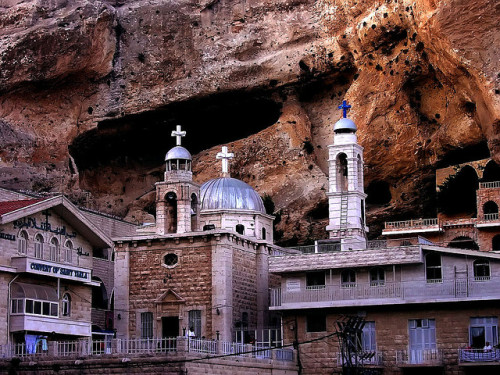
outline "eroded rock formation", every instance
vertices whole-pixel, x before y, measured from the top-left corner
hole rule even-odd
[[[237,154],[232,167],[233,174],[273,198],[280,218],[277,226],[287,244],[324,236],[326,214],[327,145],[333,141],[332,124],[341,116],[335,107],[345,98],[354,106],[349,115],[358,125],[360,143],[365,147],[366,187],[369,194],[369,223],[375,236],[382,220],[434,214],[434,169],[443,165],[491,156],[500,161],[500,128],[499,3],[489,0],[416,1],[276,0],[120,1],[0,0],[0,186],[47,191],[64,191],[82,204],[141,221],[151,220],[152,185],[162,178],[164,153],[174,144],[169,133],[178,122],[189,131],[185,143],[196,155],[196,180],[201,182],[220,174],[214,156],[222,142]]]

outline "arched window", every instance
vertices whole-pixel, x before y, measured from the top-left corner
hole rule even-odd
[[[68,239],[65,243],[64,247],[61,251],[61,256],[65,262],[70,263],[72,263],[73,253],[73,243],[69,240]]]
[[[193,193],[191,196],[191,231],[193,231],[197,230],[198,224],[197,225],[198,213],[198,200],[197,195]]]
[[[490,279],[490,270],[489,261],[485,259],[478,259],[473,262],[474,273],[474,277],[475,281],[485,281]]]
[[[177,197],[175,192],[168,192],[165,196],[165,211],[166,229],[167,233],[177,233]]]
[[[341,272],[341,286],[345,288],[354,287],[356,286],[356,274],[354,270],[350,269],[346,269]]]
[[[240,224],[237,224],[235,228],[237,233],[238,233],[242,235],[244,234],[245,229],[244,225]]]
[[[19,232],[18,237],[18,250],[19,254],[26,255],[27,253],[27,247],[28,235],[26,231],[23,230]]]
[[[57,261],[57,257],[59,253],[59,241],[56,239],[58,238],[53,237],[50,242],[49,249],[49,256],[51,261]]]
[[[440,185],[437,197],[438,211],[448,214],[462,214],[476,216],[477,212],[476,192],[479,186],[478,177],[475,169],[468,165],[463,167],[460,171],[453,176],[448,177],[443,184]],[[460,205],[456,203],[460,201]]]
[[[426,275],[426,279],[428,283],[433,283],[442,282],[442,277],[441,256],[436,253],[430,253],[425,256]]]
[[[264,241],[266,238],[266,230],[265,228],[261,228],[261,236]]]
[[[43,259],[43,244],[44,240],[42,235],[41,234],[37,234],[35,237],[34,250],[34,254],[35,258]]]
[[[492,250],[500,250],[500,234],[494,236],[492,240]]]
[[[375,267],[377,268],[372,268],[370,271],[370,286],[380,286],[385,285],[385,274],[384,269],[380,267]]]
[[[347,191],[348,189],[348,169],[347,156],[345,153],[341,153],[337,155],[336,162],[337,171],[336,175],[336,179],[337,191]]]
[[[491,201],[487,201],[483,206],[484,220],[497,220],[498,218],[498,206],[495,202]]]
[[[70,316],[71,312],[71,298],[69,294],[67,293],[63,295],[62,302],[62,315],[65,316]]]

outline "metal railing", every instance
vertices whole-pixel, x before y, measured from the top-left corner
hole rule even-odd
[[[500,181],[495,181],[493,182],[480,182],[479,187],[481,189],[496,188],[500,188]]]
[[[379,366],[383,366],[383,357],[382,352],[372,351],[359,351],[351,357],[351,362],[366,365]],[[337,353],[337,362],[338,366],[342,366],[342,353]]]
[[[385,222],[385,229],[398,229],[417,228],[429,226],[436,226],[440,224],[438,218],[431,218],[425,219],[419,218],[421,219],[414,219],[402,221]]]
[[[417,364],[434,365],[439,365],[443,364],[443,355],[442,350],[438,349],[412,349],[408,350],[396,351],[396,365],[413,365]]]
[[[458,357],[459,363],[468,362],[487,362],[500,361],[500,349],[494,349],[487,351],[480,349],[459,349],[458,353]]]
[[[499,214],[497,213],[490,213],[488,214],[484,214],[483,216],[483,220],[486,221],[494,221],[499,219]]]
[[[24,343],[18,344],[0,345],[0,358],[27,357],[40,357],[45,356],[53,358],[63,358],[76,357],[81,358],[97,356],[158,354],[157,355],[184,351],[206,355],[231,355],[262,359],[274,359],[284,361],[294,361],[293,349],[274,347],[268,342],[258,342],[252,345],[233,342],[226,342],[214,340],[198,339],[189,339],[181,337],[178,338],[118,339],[63,341],[48,342],[47,348],[39,343],[28,348]]]
[[[500,281],[499,277],[471,277],[467,279],[448,280],[444,279],[434,280],[425,280],[402,282],[385,282],[385,284],[373,285],[369,282],[332,285],[326,285],[320,289],[310,289],[302,287],[300,289],[287,291],[280,288],[270,288],[269,307],[279,307],[297,303],[329,303],[335,305],[349,305],[349,301],[358,306],[361,300],[372,300],[366,303],[373,303],[374,299],[383,302],[384,298],[389,303],[416,303],[430,299],[435,299],[446,301],[461,300],[471,298],[498,298],[500,292],[495,294],[496,286]]]

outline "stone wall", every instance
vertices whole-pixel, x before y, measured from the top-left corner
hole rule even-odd
[[[396,364],[396,351],[409,349],[408,319],[435,319],[436,325],[436,337],[437,349],[443,350],[444,364],[443,368],[446,374],[460,375],[465,374],[464,369],[458,366],[458,349],[469,346],[469,326],[471,317],[500,316],[500,310],[495,302],[490,303],[475,303],[475,307],[465,304],[441,304],[416,306],[362,307],[355,309],[347,309],[328,310],[327,315],[327,331],[323,332],[311,333],[306,332],[306,317],[307,311],[301,311],[296,314],[285,312],[283,317],[284,341],[285,345],[295,340],[299,341],[299,356],[305,375],[309,374],[313,375],[330,374],[335,371],[339,371],[337,360],[339,350],[338,339],[334,336],[313,342],[307,343],[308,341],[320,338],[334,333],[336,329],[336,321],[346,315],[354,315],[363,316],[366,321],[375,321],[377,351],[383,353],[383,360],[384,374],[403,374],[403,369]]]

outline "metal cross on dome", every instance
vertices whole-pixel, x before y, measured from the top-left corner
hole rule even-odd
[[[228,153],[228,149],[226,146],[222,146],[222,152],[217,153],[216,158],[217,159],[222,159],[222,171],[223,175],[227,175],[229,172],[229,165],[228,161],[234,157],[234,153]]]
[[[343,118],[346,118],[347,116],[347,109],[350,109],[351,107],[351,105],[348,105],[346,100],[343,100],[342,105],[338,106],[339,109],[343,109]]]
[[[172,137],[176,137],[176,145],[179,146],[181,145],[181,138],[185,136],[186,135],[186,131],[181,131],[181,125],[177,125],[175,131],[172,131],[171,135]]]

